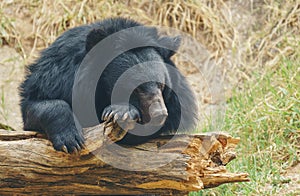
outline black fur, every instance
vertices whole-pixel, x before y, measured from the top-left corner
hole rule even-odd
[[[21,107],[25,130],[33,130],[46,133],[48,137],[52,142],[55,149],[60,150],[65,146],[70,153],[76,149],[80,150],[84,143],[82,131],[77,129],[75,125],[76,119],[73,114],[72,107],[72,90],[75,74],[80,64],[87,53],[101,40],[114,33],[128,28],[142,25],[134,21],[121,18],[114,18],[105,20],[89,25],[82,26],[71,29],[62,34],[53,44],[42,52],[39,59],[28,67],[26,79],[20,86],[21,102]],[[111,92],[115,82],[122,73],[135,64],[150,61],[162,62],[152,65],[144,66],[141,72],[133,77],[149,77],[154,79],[162,79],[168,85],[164,86],[155,82],[146,83],[137,88],[142,89],[143,93],[150,94],[158,90],[162,92],[164,102],[168,112],[168,116],[162,128],[156,133],[150,136],[140,137],[128,133],[121,142],[129,144],[143,142],[160,134],[178,130],[180,119],[183,123],[183,129],[188,129],[195,124],[195,117],[197,110],[195,99],[185,78],[178,72],[171,74],[171,69],[164,65],[164,62],[176,68],[170,58],[175,52],[158,46],[161,44],[177,50],[181,40],[177,37],[160,37],[157,33],[156,29],[152,27],[145,27],[140,31],[134,31],[130,37],[120,38],[118,47],[123,47],[141,39],[157,46],[142,47],[129,50],[120,55],[109,64],[99,79],[96,92],[95,103],[97,114],[100,120],[104,113],[108,111],[117,110],[122,114],[129,110],[131,115],[130,118],[143,118],[141,105],[139,96],[132,95],[130,102],[130,109],[124,104],[111,105],[110,100]],[[174,86],[185,94],[178,98],[172,90]],[[92,126],[92,124],[84,125],[85,126]],[[182,107],[179,102],[183,103]]]

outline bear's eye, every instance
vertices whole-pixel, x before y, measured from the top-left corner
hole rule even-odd
[[[165,84],[162,83],[158,83],[158,87],[162,90],[165,88]]]

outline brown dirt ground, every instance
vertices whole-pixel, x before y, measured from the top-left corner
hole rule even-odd
[[[12,128],[20,130],[22,127],[22,123],[21,114],[20,110],[19,103],[20,98],[18,92],[18,87],[20,83],[23,79],[24,73],[24,67],[22,58],[16,50],[7,46],[3,46],[5,47],[0,47],[0,76],[1,74],[0,83],[0,93],[1,98],[0,111],[0,123],[2,123],[11,126]]]

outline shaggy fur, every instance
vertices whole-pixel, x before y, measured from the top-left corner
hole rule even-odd
[[[148,42],[153,46],[134,48],[123,53],[113,60],[105,69],[98,82],[95,100],[95,106],[99,120],[102,122],[103,112],[118,110],[119,112],[128,113],[131,119],[142,119],[139,123],[143,123],[145,108],[142,107],[143,103],[142,95],[145,96],[161,92],[168,115],[162,127],[155,134],[148,136],[138,136],[128,133],[121,142],[128,144],[140,143],[164,133],[177,131],[180,122],[182,122],[184,131],[190,129],[196,122],[195,116],[197,113],[197,109],[194,96],[186,80],[179,72],[174,73],[164,64],[168,64],[177,69],[170,58],[175,52],[158,46],[163,45],[173,48],[177,50],[181,40],[177,37],[162,37],[157,34],[157,30],[152,27],[145,27],[138,23],[134,21],[122,18],[114,18],[105,20],[89,25],[82,26],[71,29],[62,34],[53,44],[42,52],[40,58],[34,63],[28,66],[26,80],[20,85],[21,103],[21,107],[25,130],[33,130],[41,132],[45,132],[56,150],[61,150],[65,146],[70,153],[75,149],[80,150],[84,142],[81,129],[76,128],[75,123],[77,120],[74,116],[72,109],[72,90],[74,82],[75,74],[87,53],[99,42],[108,36],[114,33],[131,27],[140,26],[144,27],[142,30],[134,30],[128,35],[120,36],[116,47],[121,48],[133,43],[141,41]],[[128,69],[137,64],[150,61],[158,62],[151,64],[152,63],[139,67],[140,72],[132,76],[136,79],[146,77],[152,78],[154,82],[148,82],[136,88],[143,94],[133,93],[130,99],[130,105],[122,103],[115,105],[111,105],[111,94],[115,83],[120,76]],[[185,93],[180,98],[171,90],[175,87]],[[157,79],[164,81],[165,84],[156,83]],[[84,126],[93,126],[92,123]]]

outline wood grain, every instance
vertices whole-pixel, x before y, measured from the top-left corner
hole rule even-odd
[[[248,181],[247,173],[231,173],[226,170],[225,165],[236,157],[234,149],[240,140],[224,133],[215,133],[199,135],[169,135],[154,139],[144,144],[135,146],[120,146],[113,143],[122,138],[114,129],[104,129],[104,124],[83,130],[86,140],[86,148],[78,154],[68,154],[54,150],[51,143],[42,135],[34,132],[0,130],[0,195],[7,194],[83,194],[143,194],[148,193],[164,195],[181,195],[186,194],[190,191],[195,191],[205,188],[215,187],[224,183]]]

